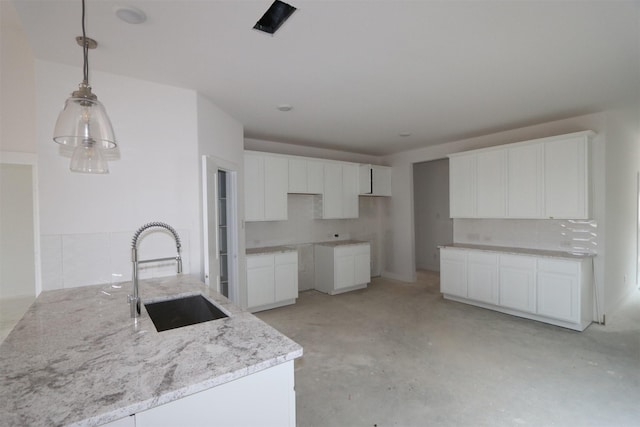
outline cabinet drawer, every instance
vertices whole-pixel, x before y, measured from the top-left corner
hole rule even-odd
[[[255,268],[263,267],[273,265],[273,258],[274,260],[273,254],[265,254],[263,255],[251,255],[246,257],[247,267],[248,269]]]
[[[538,261],[538,270],[546,272],[563,274],[572,275],[577,275],[579,271],[579,262],[574,261],[562,260],[542,259]]]
[[[499,255],[499,263],[501,267],[509,267],[535,270],[536,266],[536,258],[528,256],[512,255]]]
[[[296,251],[292,251],[294,252],[288,252],[275,254],[275,265],[289,264],[296,263],[297,263],[298,259],[298,255]]]
[[[337,257],[347,256],[350,255],[354,255],[356,251],[357,246],[351,245],[346,245],[344,246],[337,246],[334,250],[334,255]]]

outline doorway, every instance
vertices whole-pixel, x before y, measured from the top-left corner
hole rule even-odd
[[[237,304],[239,303],[238,241],[237,212],[237,166],[229,162],[209,156],[203,156],[203,185],[204,271],[204,282]]]
[[[440,271],[439,245],[453,243],[453,222],[449,214],[449,159],[444,159],[430,161],[413,164],[415,252],[415,264],[417,269],[423,270]]]

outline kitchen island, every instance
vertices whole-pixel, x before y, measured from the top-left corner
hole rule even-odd
[[[293,389],[293,360],[303,355],[301,347],[251,314],[240,310],[224,297],[190,276],[173,277],[140,281],[140,294],[144,303],[179,296],[202,294],[223,310],[229,317],[161,332],[157,332],[144,307],[136,325],[130,317],[127,295],[131,292],[131,283],[91,286],[43,292],[0,346],[0,376],[4,379],[0,391],[0,424],[15,426],[63,425],[96,426],[113,422],[118,425],[152,425],[163,420],[169,425],[179,419],[192,426],[200,409],[214,424],[235,419],[262,419],[267,425],[270,414],[260,414],[260,407],[275,413],[273,420],[281,425],[295,425],[295,393]],[[217,390],[225,392],[211,395],[206,394]],[[252,388],[244,394],[243,387]]]

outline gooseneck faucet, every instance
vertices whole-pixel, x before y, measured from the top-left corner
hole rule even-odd
[[[138,268],[139,264],[154,262],[167,261],[173,260],[177,261],[177,274],[182,273],[182,261],[180,253],[181,245],[179,236],[174,228],[165,223],[159,222],[151,222],[144,225],[137,230],[132,238],[131,257],[133,268],[132,276],[133,288],[133,295],[128,295],[128,300],[130,307],[131,317],[137,319],[140,315],[140,306],[141,300],[139,295],[138,276]],[[177,256],[144,260],[138,260],[137,246],[140,235],[146,230],[155,227],[164,228],[170,232],[174,237],[176,244],[177,252]]]

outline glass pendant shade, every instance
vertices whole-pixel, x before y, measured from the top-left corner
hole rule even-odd
[[[100,174],[105,174],[109,172],[108,168],[108,164],[103,155],[101,145],[89,139],[84,141],[83,141],[74,149],[70,165],[70,170],[74,172]]]
[[[91,140],[102,149],[112,149],[117,146],[112,126],[104,107],[98,100],[82,96],[78,96],[76,91],[72,96],[66,100],[64,107],[57,120],[54,132],[54,141],[60,144],[72,147],[80,147],[85,140]]]

